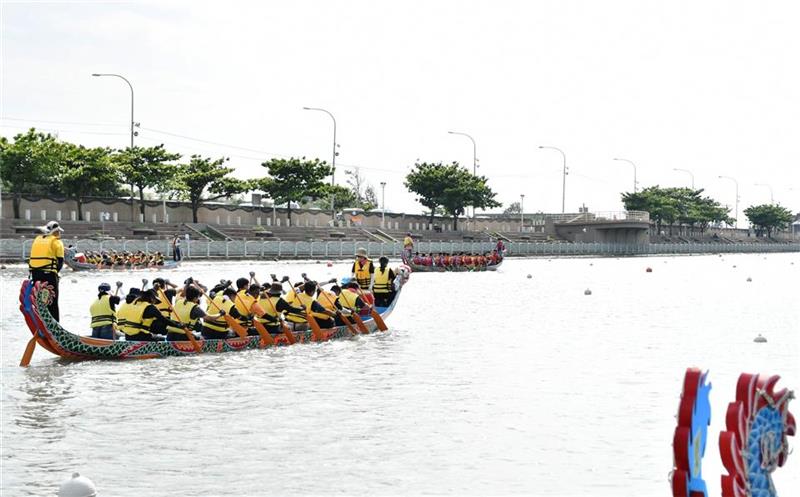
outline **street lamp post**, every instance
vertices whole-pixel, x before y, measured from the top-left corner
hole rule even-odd
[[[694,176],[692,172],[690,170],[678,168],[673,168],[674,171],[678,171],[685,172],[689,174],[691,178],[691,185],[693,191],[695,189],[695,185]]]
[[[476,176],[477,165],[476,144],[474,138],[470,135],[466,133],[453,131],[448,131],[448,134],[459,135],[464,136],[470,139],[473,145],[473,176]],[[475,206],[473,206],[473,220],[475,217]]]
[[[520,232],[522,233],[524,230],[524,199],[525,195],[521,193],[520,198],[521,198],[520,207]]]
[[[738,182],[734,177],[720,175],[719,178],[722,179],[727,179],[732,180],[735,184],[735,196],[736,194],[735,203],[735,222],[734,227],[738,229],[738,219],[739,197],[739,191]]]
[[[385,190],[386,182],[380,182],[380,184],[382,191],[382,199],[381,204],[382,202],[381,211],[381,228],[384,229],[385,227]]]
[[[331,185],[333,188],[335,178],[336,158],[338,154],[337,149],[338,145],[336,141],[337,125],[336,120],[332,113],[324,109],[320,108],[303,107],[303,110],[325,112],[333,120],[333,145],[332,162]],[[332,226],[335,226],[336,216],[334,199],[335,201],[335,195],[333,191],[331,193],[331,206]]]
[[[136,124],[134,120],[134,91],[132,85],[128,79],[119,74],[105,73],[92,73],[92,77],[115,77],[121,79],[129,86],[131,95],[131,108],[130,131],[130,142],[131,154],[133,154],[134,142],[134,138],[136,134],[135,129]],[[131,200],[131,221],[134,222],[134,184],[130,185],[131,190],[130,194]]]
[[[563,161],[562,182],[562,215],[565,211],[565,193],[566,175],[568,174],[568,170],[566,164],[566,156],[564,152],[560,149],[556,147],[548,146],[539,146],[539,149],[550,149],[558,151],[562,156]]]
[[[774,196],[772,187],[770,186],[771,185],[758,183],[754,185],[757,186],[761,186],[766,187],[769,189],[770,193],[770,203],[773,204],[774,204]]]
[[[619,158],[615,158],[612,160],[617,161],[619,161],[626,162],[633,166],[634,175],[633,178],[634,193],[638,192],[637,191],[637,187],[638,183],[637,178],[637,171],[636,164],[632,161],[627,159]]]

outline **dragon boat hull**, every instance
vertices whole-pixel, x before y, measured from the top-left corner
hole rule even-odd
[[[104,360],[145,359],[176,356],[189,356],[198,354],[190,341],[136,341],[100,339],[80,335],[67,331],[52,317],[47,309],[52,288],[47,283],[24,280],[20,293],[20,309],[38,345],[56,355],[69,360]],[[249,336],[245,338],[238,337],[218,340],[198,339],[202,353],[220,353],[265,348],[259,336]],[[322,330],[325,341],[352,337],[346,326]],[[390,306],[386,308],[376,308],[384,320],[393,311],[402,289],[402,284]],[[313,342],[312,331],[293,331],[297,343]],[[377,330],[377,324],[370,316],[362,317],[369,334]],[[287,337],[282,334],[273,336],[275,346],[289,345]]]
[[[127,265],[119,266],[102,266],[95,264],[80,262],[75,259],[75,249],[65,251],[64,263],[74,271],[114,271],[145,270],[151,269],[160,270],[166,270],[178,268],[181,262],[175,261],[164,261],[164,264],[160,265],[132,266]]]
[[[502,259],[499,263],[491,265],[471,267],[459,266],[431,266],[414,264],[412,261],[405,261],[405,264],[409,266],[413,272],[472,272],[495,271],[502,265],[503,261]]]

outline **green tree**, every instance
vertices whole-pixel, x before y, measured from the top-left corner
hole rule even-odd
[[[20,206],[23,193],[45,194],[49,191],[62,151],[56,138],[52,135],[39,132],[32,128],[25,133],[14,135],[13,142],[9,142],[5,137],[0,137],[0,176],[3,191],[13,191],[13,198],[12,202],[14,217],[20,219]]]
[[[332,196],[334,200],[334,210],[338,211],[347,208],[358,207],[358,202],[355,195],[351,189],[340,185],[328,185],[325,186],[325,193],[319,198],[311,202],[311,206],[326,210],[330,209]]]
[[[507,215],[521,214],[521,206],[520,202],[513,202],[505,209],[503,213]]]
[[[124,183],[131,185],[138,190],[139,194],[141,215],[145,216],[144,189],[151,188],[161,191],[169,190],[173,186],[177,173],[177,167],[169,162],[180,159],[181,154],[166,151],[163,144],[152,147],[135,147],[122,150],[112,156]]]
[[[203,203],[247,192],[251,189],[251,182],[228,176],[234,169],[223,165],[230,159],[226,158],[213,159],[203,157],[199,155],[192,155],[188,163],[178,165],[176,175],[169,190],[176,192],[180,198],[189,200],[192,210],[193,222],[198,223],[198,210]]]
[[[751,206],[744,210],[744,213],[748,218],[751,223],[756,229],[758,233],[766,231],[768,237],[771,237],[773,231],[783,230],[787,228],[792,219],[792,215],[791,211],[779,205],[773,204],[763,204],[761,205]]]
[[[480,176],[475,176],[465,168],[456,165],[454,169],[450,167],[449,180],[442,190],[441,204],[445,211],[453,217],[453,231],[457,230],[458,217],[464,214],[467,206],[482,209],[498,207],[503,205],[495,200],[496,193],[487,186],[487,178]]]
[[[115,167],[110,159],[111,150],[107,148],[87,148],[83,146],[64,142],[61,146],[60,160],[55,174],[55,179],[61,190],[68,198],[73,198],[77,203],[78,220],[83,220],[82,209],[83,198],[90,195],[113,196],[119,193],[119,177]]]
[[[308,160],[304,157],[300,158],[293,158],[286,159],[272,159],[261,164],[268,169],[269,176],[256,182],[257,187],[268,194],[276,204],[286,202],[288,211],[287,216],[291,224],[291,202],[302,202],[305,198],[316,199],[330,193],[324,182],[325,177],[331,174],[331,169],[325,162],[318,159]]]
[[[406,177],[404,184],[409,191],[417,195],[417,201],[429,210],[430,214],[430,219],[429,223],[433,224],[436,211],[441,204],[443,188],[446,186],[449,180],[448,174],[451,174],[452,168],[458,168],[457,162],[450,165],[445,165],[441,163],[424,163],[415,163],[414,168]]]
[[[661,188],[656,185],[635,193],[627,192],[622,194],[622,201],[627,210],[647,211],[650,215],[650,219],[656,224],[656,230],[660,233],[663,225],[668,225],[671,233],[673,226],[677,223],[680,228],[685,226],[692,230],[698,225],[703,232],[711,222],[725,222],[730,224],[733,220],[728,216],[730,211],[711,198],[702,196],[703,189],[697,190],[686,188]]]

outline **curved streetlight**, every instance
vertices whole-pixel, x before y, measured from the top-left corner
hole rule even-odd
[[[755,186],[760,186],[768,188],[770,192],[770,203],[773,204],[774,204],[774,195],[772,187],[769,185],[768,184],[756,183]]]
[[[564,152],[560,149],[556,147],[550,146],[539,146],[538,149],[550,149],[558,151],[562,156],[563,160],[562,183],[562,215],[565,211],[565,190],[566,176],[568,172],[566,164],[566,156]]]
[[[331,112],[321,108],[303,107],[303,110],[324,112],[333,120],[333,146],[332,163],[331,184],[332,188],[334,186],[335,172],[336,157],[338,154],[336,150],[338,146],[336,142],[337,123],[335,118]],[[335,196],[332,190],[331,197],[331,204],[332,226],[335,226],[336,219],[335,206]]]
[[[728,176],[721,175],[717,178],[724,179],[729,179],[735,183],[735,192],[736,196],[735,201],[735,222],[734,227],[738,229],[738,219],[739,197],[739,191],[738,182],[735,178]]]
[[[122,75],[110,73],[92,73],[92,77],[115,77],[121,79],[129,86],[131,95],[131,107],[130,130],[130,143],[131,153],[134,146],[134,138],[136,135],[135,129],[136,124],[134,120],[134,90],[129,80]],[[133,199],[134,195],[134,185],[131,183],[131,221],[134,222],[134,203]]]
[[[695,185],[694,176],[692,172],[690,170],[678,168],[673,168],[674,171],[678,171],[685,172],[689,174],[691,178],[691,185],[693,191],[695,189]]]
[[[615,158],[612,160],[616,161],[620,161],[628,163],[633,166],[634,175],[633,177],[634,193],[638,192],[637,191],[637,187],[638,183],[637,178],[637,171],[636,164],[632,161],[627,159],[619,158]]]
[[[475,140],[472,136],[466,133],[453,131],[448,131],[448,134],[459,135],[464,136],[470,139],[473,145],[473,176],[476,176],[477,162],[476,149],[477,149]],[[475,206],[473,206],[473,220],[475,217]]]
[[[382,190],[381,213],[381,228],[385,230],[385,187],[387,183],[383,180],[380,184]]]

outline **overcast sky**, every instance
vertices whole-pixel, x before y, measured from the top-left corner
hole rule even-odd
[[[90,77],[93,72],[120,73],[134,85],[136,121],[142,122],[138,145],[164,144],[178,152],[230,157],[239,178],[263,176],[262,161],[275,156],[308,156],[331,160],[332,122],[326,114],[301,110],[302,106],[323,107],[336,115],[340,146],[337,181],[346,167],[358,166],[380,194],[379,182],[386,181],[386,209],[418,213],[422,208],[401,184],[414,161],[456,161],[472,169],[472,144],[466,137],[447,134],[448,130],[470,133],[476,139],[479,168],[505,206],[525,193],[525,211],[561,212],[561,156],[554,150],[538,150],[539,145],[560,147],[567,156],[566,210],[574,212],[583,202],[593,211],[622,209],[619,193],[633,188],[633,167],[611,159],[622,157],[637,163],[639,185],[690,186],[690,175],[672,168],[692,170],[696,186],[733,209],[734,183],[717,177],[722,174],[738,179],[742,209],[770,200],[769,184],[777,201],[797,212],[800,208],[798,121],[800,117],[800,7],[796,2],[682,1],[425,1],[390,2],[358,1],[174,2],[2,2],[2,134],[8,136],[30,126],[56,131],[63,140],[122,148],[128,143],[129,90],[120,79]]]

